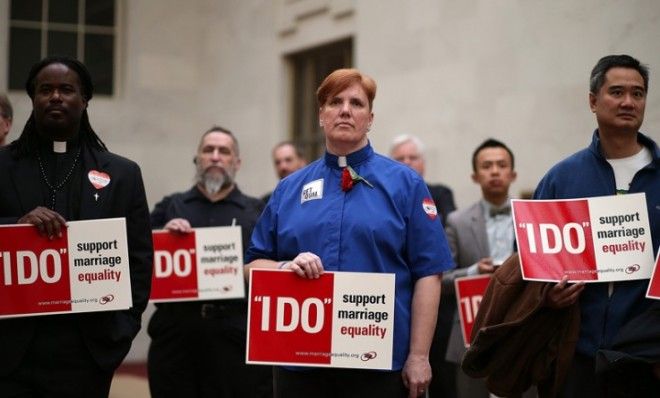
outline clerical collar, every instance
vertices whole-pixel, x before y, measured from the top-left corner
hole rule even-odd
[[[359,150],[350,154],[346,156],[337,156],[330,153],[326,151],[324,158],[326,165],[329,167],[337,169],[341,169],[349,165],[354,168],[361,163],[368,159],[373,153],[373,149],[368,142],[367,145]]]
[[[67,146],[67,142],[65,141],[53,141],[53,152],[58,153],[66,153]]]
[[[67,153],[72,154],[76,154],[80,146],[80,141],[78,136],[73,138],[65,141],[56,141],[43,137],[38,138],[40,152],[45,156],[52,153],[59,154],[63,154]]]

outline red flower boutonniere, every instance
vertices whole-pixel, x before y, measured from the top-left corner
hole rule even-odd
[[[342,174],[341,185],[342,191],[346,192],[352,189],[353,185],[360,182],[363,182],[373,189],[373,185],[365,179],[359,175],[349,166],[348,166],[343,169]]]

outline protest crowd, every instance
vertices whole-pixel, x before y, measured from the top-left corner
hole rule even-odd
[[[151,339],[146,366],[151,397],[462,397],[660,397],[660,281],[654,282],[660,238],[660,147],[648,134],[641,132],[649,86],[649,67],[629,55],[607,55],[596,61],[589,77],[588,104],[597,125],[591,135],[583,131],[585,148],[557,162],[541,179],[529,200],[515,200],[509,189],[522,169],[504,140],[487,137],[464,158],[481,198],[458,209],[449,186],[426,182],[425,144],[413,134],[397,135],[386,155],[376,152],[370,140],[378,88],[376,79],[357,69],[338,69],[325,76],[314,95],[325,149],[319,158],[308,157],[299,142],[283,141],[272,149],[272,164],[279,181],[272,191],[259,199],[240,190],[237,181],[242,162],[241,132],[219,124],[198,133],[198,146],[180,149],[192,158],[192,185],[165,196],[150,209],[139,164],[110,149],[92,126],[93,78],[86,65],[73,57],[55,55],[44,58],[25,71],[25,90],[33,108],[27,121],[14,119],[8,97],[0,96],[0,220],[2,258],[0,296],[0,397],[108,397],[113,377],[141,327],[142,315],[150,299],[157,308],[145,327]],[[464,290],[478,285],[476,305]]]

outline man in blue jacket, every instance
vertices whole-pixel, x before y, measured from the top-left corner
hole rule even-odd
[[[648,86],[648,68],[635,59],[627,55],[609,55],[599,60],[591,72],[589,102],[591,111],[595,114],[598,127],[593,134],[591,145],[555,165],[540,182],[535,192],[534,199],[562,199],[645,192],[654,251],[660,244],[660,150],[655,142],[638,131],[643,122]],[[582,283],[567,284],[565,278],[550,290],[546,299],[547,306],[551,308],[564,308],[578,301],[581,312],[580,331],[575,356],[563,388],[563,396],[605,396],[595,377],[595,355],[598,350],[610,348],[618,332],[626,323],[649,307],[652,301],[645,298],[648,280],[590,284],[586,286]]]

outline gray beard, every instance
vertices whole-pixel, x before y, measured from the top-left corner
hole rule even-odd
[[[204,176],[203,179],[203,184],[205,189],[209,194],[214,195],[220,191],[223,188],[226,181],[224,174],[223,174],[218,177],[214,177]]]
[[[203,186],[207,193],[211,195],[214,195],[224,188],[228,187],[233,183],[233,179],[231,175],[223,173],[218,173],[210,174],[198,169],[196,177],[197,183]]]

